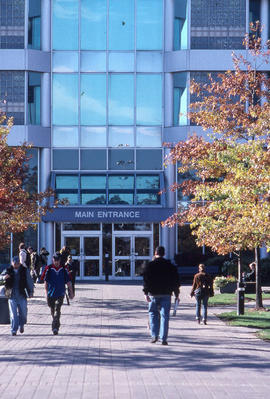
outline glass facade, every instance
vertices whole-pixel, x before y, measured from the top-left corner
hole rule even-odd
[[[41,119],[41,74],[36,72],[29,72],[28,75],[28,123],[34,125],[40,125]]]
[[[186,0],[175,0],[174,5],[174,38],[173,49],[176,50],[183,50],[188,48],[188,1]]]
[[[36,49],[40,49],[41,47],[41,0],[29,0],[28,8],[28,48]]]
[[[24,49],[24,29],[25,21],[25,0],[0,0],[0,49]]]
[[[71,168],[64,161],[61,170],[73,170],[75,166],[82,170],[136,170],[136,159],[141,159],[136,154],[136,147],[145,148],[162,148],[163,108],[163,0],[130,0],[126,1],[112,0],[94,0],[90,2],[85,0],[53,0],[52,43],[53,47],[52,70],[52,121],[53,169],[59,170],[61,162],[57,161],[60,154],[56,147],[77,148],[76,163],[72,154]],[[91,148],[113,148],[99,153],[101,157],[95,164],[89,157]],[[154,154],[152,166],[149,158],[146,170],[161,170],[162,162],[158,165]],[[121,153],[114,148],[121,148]]]
[[[226,2],[213,0],[191,0],[191,49],[240,49],[243,47],[242,43],[246,30],[246,0],[227,0]]]
[[[65,175],[61,174],[56,174],[55,179],[55,191],[58,199],[64,199],[68,201],[70,205],[145,205],[160,205],[162,201],[159,193],[162,188],[159,174],[152,175],[136,174],[116,174],[112,175],[108,174],[78,174],[74,175],[70,174]]]
[[[173,95],[173,126],[183,125],[187,125],[188,121],[187,117],[188,97],[187,76],[186,72],[173,73],[174,88]]]
[[[0,109],[9,117],[13,117],[14,123],[16,125],[24,125],[25,94],[25,71],[0,71]]]

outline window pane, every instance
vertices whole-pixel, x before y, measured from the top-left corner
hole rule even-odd
[[[112,205],[133,205],[134,201],[133,200],[133,194],[121,193],[111,193],[113,194],[109,194],[109,204]]]
[[[163,70],[163,60],[162,53],[152,52],[137,52],[136,58],[137,62],[137,71],[140,72],[162,72]]]
[[[81,49],[98,50],[106,50],[106,30],[107,0],[81,0]]]
[[[78,76],[74,74],[53,74],[53,125],[78,125]]]
[[[139,74],[137,77],[137,125],[162,125],[162,79],[161,75],[157,74],[150,75]]]
[[[41,34],[40,28],[41,6],[41,0],[29,0],[28,19],[28,48],[39,49],[40,49],[40,32]]]
[[[106,150],[81,150],[81,169],[84,170],[102,170],[106,169]]]
[[[109,53],[109,71],[118,72],[133,72],[134,70],[134,53],[124,53],[117,52],[113,53]]]
[[[137,205],[156,205],[160,204],[160,195],[157,193],[137,193]]]
[[[111,74],[109,82],[109,124],[116,125],[132,125],[134,122],[134,79],[133,75],[125,74],[121,75],[117,74]]]
[[[106,147],[106,127],[81,127],[81,147]]]
[[[76,52],[72,52],[62,51],[60,52],[54,52],[53,55],[53,72],[77,72],[78,70],[78,53]]]
[[[68,201],[69,203],[69,205],[76,204],[78,204],[78,194],[72,193],[57,193],[57,198],[60,200],[64,200],[64,199]]]
[[[174,19],[174,44],[173,48],[174,50],[187,49],[188,43],[188,22],[187,18],[188,14],[187,0],[176,0],[174,10],[175,14]]]
[[[161,147],[162,143],[161,136],[161,128],[159,127],[138,127],[136,130],[136,146],[141,147]]]
[[[40,125],[41,119],[40,121],[41,114],[40,116],[41,108],[41,74],[39,73],[33,72],[29,72],[28,77],[28,123],[31,124],[36,125]]]
[[[162,49],[163,37],[163,0],[137,0],[137,14],[136,18],[137,28],[137,36],[136,41],[137,45],[137,49],[150,50],[155,50]]]
[[[104,52],[81,52],[81,65],[80,67],[82,72],[106,72],[106,53]]]
[[[81,204],[102,204],[106,204],[106,193],[82,193],[81,196]]]
[[[82,175],[81,178],[81,189],[104,189],[105,191],[106,187],[106,176],[104,175],[100,175],[92,176]]]
[[[114,170],[130,170],[134,169],[134,151],[132,150],[118,149],[120,150],[114,149],[116,150],[109,150],[109,169]]]
[[[0,94],[1,108],[1,112],[5,113],[8,118],[13,116],[14,120],[14,125],[24,125],[25,99],[25,71],[0,71]]]
[[[174,78],[174,126],[183,125],[187,125],[188,121],[187,120],[187,73],[183,72],[181,73],[175,73],[173,74]]]
[[[53,0],[53,49],[58,50],[74,50],[78,49],[78,8],[79,4],[78,0]]]
[[[56,175],[56,183],[55,188],[58,189],[78,189],[78,181],[79,183],[78,176],[76,175]]]
[[[162,151],[160,150],[137,150],[136,153],[136,168],[139,170],[161,170],[162,168]]]
[[[133,127],[110,127],[109,130],[109,146],[112,147],[119,146],[123,147],[128,146],[134,147],[134,132]]]
[[[53,146],[56,147],[78,147],[78,128],[76,127],[54,127],[53,130]]]
[[[78,150],[53,150],[53,169],[58,170],[75,170],[79,168],[79,163]]]
[[[134,50],[134,0],[124,1],[114,0],[110,0],[109,5],[109,50]]]
[[[160,179],[159,175],[137,175],[136,180],[136,188],[139,189],[149,189],[154,190],[152,189],[159,190],[160,188]]]
[[[126,175],[115,175],[117,176],[112,175],[108,177],[108,181],[109,189],[120,189],[118,190],[127,189],[133,189],[134,187],[134,176]]]
[[[81,77],[81,125],[106,125],[106,74],[82,74]]]

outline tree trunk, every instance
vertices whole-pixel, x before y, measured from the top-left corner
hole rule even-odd
[[[261,282],[261,273],[260,256],[259,249],[257,246],[255,249],[255,254],[256,272],[256,305],[255,309],[258,310],[263,307],[262,297]]]

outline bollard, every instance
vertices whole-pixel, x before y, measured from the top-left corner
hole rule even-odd
[[[244,305],[245,289],[244,284],[243,282],[239,282],[237,285],[237,315],[243,315],[244,313]]]
[[[10,324],[9,309],[8,303],[8,299],[5,297],[0,297],[0,324]]]

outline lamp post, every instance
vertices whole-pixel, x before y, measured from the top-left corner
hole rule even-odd
[[[243,315],[244,313],[244,299],[245,289],[243,280],[242,275],[242,256],[241,251],[239,251],[238,260],[238,274],[237,293],[237,315]]]

